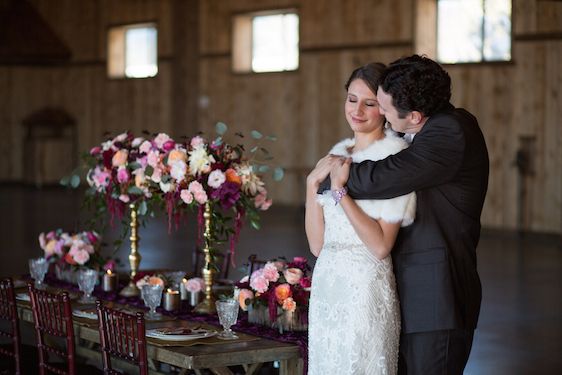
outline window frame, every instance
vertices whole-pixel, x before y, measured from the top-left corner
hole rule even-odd
[[[287,74],[299,72],[301,65],[301,19],[298,7],[287,7],[285,8],[277,8],[265,9],[232,13],[230,19],[231,44],[230,61],[230,69],[232,74],[239,75],[276,74]],[[256,17],[278,15],[285,15],[288,14],[295,14],[298,18],[298,27],[297,32],[299,37],[297,50],[298,52],[298,65],[296,69],[290,70],[268,71],[254,71],[252,66],[253,50],[253,19]],[[240,38],[244,38],[237,33],[236,18],[249,23],[249,29],[245,32],[250,34],[245,36],[245,43],[241,42],[247,46],[237,48]],[[244,68],[238,66],[246,64]],[[241,59],[243,62],[240,64]]]
[[[105,41],[106,47],[105,49],[106,53],[106,78],[110,80],[130,80],[154,79],[158,77],[160,72],[159,65],[160,67],[160,55],[158,47],[160,43],[159,41],[160,35],[158,23],[156,20],[147,20],[145,21],[131,22],[115,24],[111,24],[106,27]],[[144,27],[153,27],[156,31],[156,64],[157,70],[155,75],[143,77],[131,77],[126,75],[126,33],[127,29],[137,28],[141,28]],[[110,74],[111,56],[111,52],[110,33],[112,29],[121,29],[123,37],[122,64],[122,74],[118,76],[114,76]]]
[[[506,64],[508,65],[513,63],[514,49],[514,23],[513,25],[514,18],[514,14],[513,0],[509,0],[511,3],[510,26],[510,58],[507,60],[489,60],[485,58],[484,51],[484,46],[486,38],[485,33],[485,2],[488,0],[481,0],[482,2],[483,14],[481,28],[482,33],[480,53],[481,57],[481,60],[477,61],[446,62],[439,60],[438,56],[439,46],[438,40],[439,26],[439,0],[431,0],[435,5],[435,28],[434,33],[435,35],[434,48],[433,52],[435,61],[442,65],[450,66],[459,65],[482,65],[480,64],[491,65]]]

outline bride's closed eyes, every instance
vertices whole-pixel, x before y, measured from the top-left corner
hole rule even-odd
[[[365,100],[365,105],[370,107],[374,107],[378,106],[378,102],[375,100]],[[357,103],[358,101],[357,97],[354,95],[348,95],[347,98],[348,102],[353,103]]]

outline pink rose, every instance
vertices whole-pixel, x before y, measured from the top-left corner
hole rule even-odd
[[[169,141],[170,139],[170,138],[167,134],[163,133],[159,133],[154,139],[154,142],[156,146],[160,149],[163,149],[165,143]]]
[[[126,164],[128,157],[128,151],[123,149],[122,150],[118,150],[113,156],[112,161],[112,166],[114,167],[118,167],[123,166]]]
[[[260,270],[254,271],[251,276],[250,279],[250,286],[255,290],[260,293],[264,293],[268,289],[269,283],[268,281],[264,276],[261,268]]]
[[[86,250],[80,249],[77,250],[69,253],[72,257],[75,262],[80,265],[85,265],[83,264],[87,263],[90,258],[90,255]]]
[[[183,189],[180,193],[180,198],[187,204],[191,204],[193,200],[193,196],[187,189]]]
[[[111,176],[107,171],[103,171],[98,167],[96,167],[94,171],[93,177],[93,181],[94,185],[96,188],[108,186]]]
[[[122,194],[119,196],[119,200],[125,203],[128,203],[130,200],[129,196],[126,194]]]
[[[272,262],[267,262],[263,269],[263,274],[266,279],[270,282],[276,282],[279,278],[279,272],[277,268]]]
[[[205,142],[203,138],[199,136],[198,136],[191,138],[190,144],[192,148],[196,148],[204,144]]]
[[[49,231],[46,236],[47,241],[48,240],[55,239],[56,237],[56,232],[54,231]]]
[[[200,204],[203,204],[207,202],[208,198],[208,197],[205,191],[199,191],[198,193],[197,191],[194,195],[195,200]]]
[[[150,141],[145,140],[140,146],[139,149],[140,152],[143,153],[148,154],[152,147],[152,145]]]
[[[94,156],[100,154],[101,150],[102,150],[100,146],[97,146],[93,147],[90,151],[90,155]]]
[[[268,201],[266,193],[267,192],[263,191],[255,197],[254,203],[255,207],[263,211],[267,210],[272,204],[272,200],[270,198]]]
[[[191,278],[184,283],[185,287],[187,291],[192,292],[201,292],[205,287],[205,283],[203,279],[198,277],[194,277],[196,278]]]
[[[150,151],[148,154],[147,161],[148,165],[153,166],[151,167],[156,168],[160,161],[160,155],[158,151]]]
[[[191,193],[201,192],[204,192],[203,186],[197,181],[193,181],[189,184],[188,189]]]
[[[303,275],[303,271],[301,269],[295,268],[290,268],[284,271],[284,276],[287,282],[292,285],[299,283],[299,282]]]
[[[285,299],[282,306],[283,310],[285,310],[292,313],[293,312],[296,310],[297,303],[290,297],[286,299]]]
[[[250,302],[247,300],[251,300],[255,297],[252,291],[248,289],[241,289],[239,292],[238,298],[239,304],[243,311],[247,311],[247,301]]]
[[[249,282],[249,276],[247,275],[245,276],[241,279],[240,279],[239,283],[245,283]]]
[[[128,182],[129,178],[129,174],[126,168],[122,166],[118,168],[117,177],[118,182],[120,183],[124,183]]]
[[[61,239],[57,241],[54,248],[54,253],[58,255],[58,256],[62,256],[63,254],[63,249],[65,244],[65,240]]]

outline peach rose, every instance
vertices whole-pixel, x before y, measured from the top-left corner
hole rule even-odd
[[[286,299],[285,300],[283,303],[282,308],[287,311],[293,313],[296,309],[297,303],[290,297]]]
[[[288,269],[284,271],[284,276],[287,282],[292,285],[299,283],[299,282],[303,275],[303,271],[301,269],[295,268],[288,268]]]
[[[170,165],[174,162],[179,161],[187,162],[187,155],[185,151],[175,149],[170,152],[168,158],[168,165]]]
[[[151,276],[150,278],[149,276],[148,283],[150,285],[159,285],[163,287],[164,287],[164,281],[159,277],[155,276]]]
[[[127,161],[128,157],[128,151],[126,150],[118,150],[113,156],[112,161],[112,165],[115,167],[119,167],[125,165]]]
[[[239,304],[243,311],[247,311],[247,303],[245,303],[249,300],[253,300],[254,296],[253,292],[247,289],[241,289],[238,296]]]
[[[275,296],[279,304],[283,304],[286,299],[292,296],[290,285],[285,283],[285,284],[278,285],[275,289]]]

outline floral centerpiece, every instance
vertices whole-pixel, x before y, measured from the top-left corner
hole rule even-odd
[[[307,320],[311,281],[310,274],[311,269],[306,258],[302,257],[295,257],[290,263],[280,259],[267,262],[264,267],[253,272],[250,276],[246,276],[237,283],[238,293],[238,298],[241,308],[245,311],[249,311],[249,321],[260,324],[271,324],[276,325],[285,330],[303,330],[307,328]]]
[[[76,270],[79,268],[89,268],[99,270],[114,262],[112,260],[104,258],[100,253],[101,241],[99,234],[94,231],[86,231],[75,233],[64,232],[62,228],[39,234],[39,244],[44,253],[45,258],[55,265],[55,269],[58,278],[71,282],[76,282]]]

